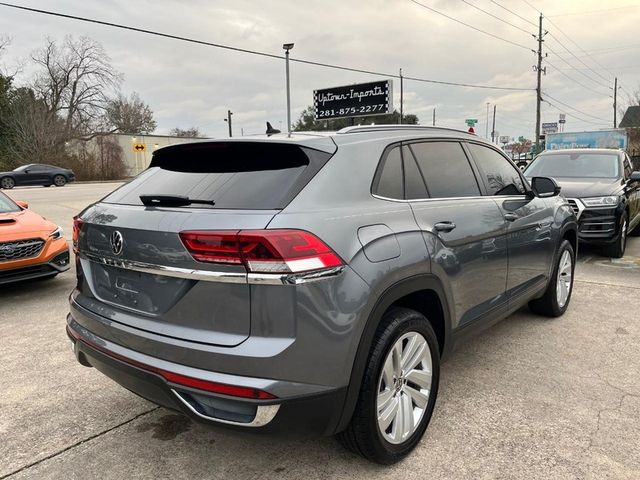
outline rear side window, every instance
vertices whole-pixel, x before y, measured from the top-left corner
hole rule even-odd
[[[480,191],[473,171],[461,145],[456,142],[424,142],[410,144],[410,148],[414,155],[422,180],[426,185],[429,197],[435,198],[480,196]]]
[[[480,169],[483,173],[487,189],[489,195],[517,195],[524,194],[526,191],[518,169],[499,153],[488,147],[481,145],[469,143],[468,146]]]
[[[180,195],[199,200],[210,200],[216,203],[212,206],[194,205],[186,208],[244,209],[282,209],[294,198],[328,160],[332,154],[294,145],[258,142],[222,142],[190,144],[160,150],[155,154],[149,168],[130,182],[103,199],[107,203],[142,205],[139,195]]]
[[[387,198],[396,199],[404,199],[403,174],[403,170],[401,153],[399,145],[391,149],[386,156],[381,162],[374,178],[372,192],[377,195]]]

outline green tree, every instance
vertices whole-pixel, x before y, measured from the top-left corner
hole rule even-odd
[[[375,115],[358,117],[353,117],[353,121],[349,118],[345,118],[325,120],[315,120],[315,111],[313,106],[308,106],[301,114],[293,127],[293,131],[334,131],[351,125],[366,124],[399,124],[400,114],[396,109],[390,114]],[[419,120],[417,116],[413,114],[405,114],[403,117],[403,123],[413,125],[418,124]]]

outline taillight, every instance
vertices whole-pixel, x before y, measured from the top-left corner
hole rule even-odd
[[[77,216],[73,216],[73,221],[72,240],[74,253],[78,253],[78,241],[79,237],[84,221]]]
[[[188,231],[179,233],[183,243],[195,259],[202,262],[226,264],[243,264],[250,273],[296,273],[312,271],[343,265],[343,260],[321,240],[309,232],[298,230],[277,230],[209,231]]]

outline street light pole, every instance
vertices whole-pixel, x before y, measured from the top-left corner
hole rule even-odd
[[[291,116],[290,93],[290,84],[289,61],[289,54],[290,50],[294,47],[294,43],[287,43],[282,45],[285,51],[286,71],[286,89],[287,111],[287,128],[288,136],[291,137]]]

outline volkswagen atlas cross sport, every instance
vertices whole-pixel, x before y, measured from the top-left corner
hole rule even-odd
[[[557,180],[574,211],[579,222],[579,242],[601,246],[605,255],[616,258],[624,256],[627,234],[640,235],[640,171],[635,171],[627,154],[623,150],[582,148],[543,152],[529,165],[524,174],[528,177],[539,175],[550,176]]]
[[[26,202],[14,201],[0,191],[0,285],[13,282],[38,278],[53,278],[58,274],[69,269],[70,252],[62,228],[42,217],[29,209]]]
[[[250,430],[338,434],[345,446],[380,464],[396,462],[416,446],[428,425],[436,401],[441,360],[457,343],[528,304],[533,311],[550,316],[563,315],[570,301],[577,239],[575,216],[552,179],[538,177],[529,184],[515,165],[496,147],[464,132],[431,127],[377,126],[348,128],[328,134],[287,134],[174,145],[156,150],[148,170],[82,212],[75,220],[74,245],[77,252],[77,288],[71,293],[67,330],[79,363],[93,367],[144,398],[210,424],[225,424]]]

